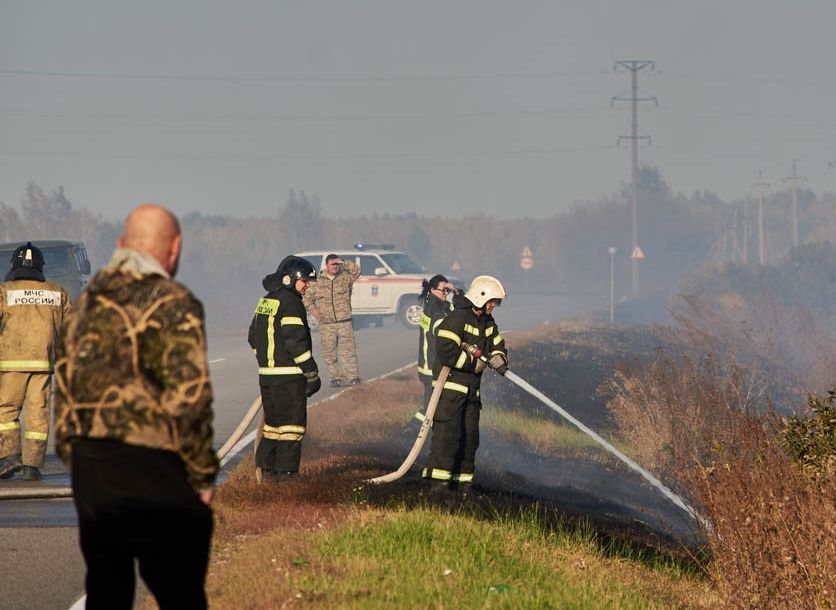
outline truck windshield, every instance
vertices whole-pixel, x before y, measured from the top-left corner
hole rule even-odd
[[[380,254],[381,258],[389,265],[396,274],[422,274],[425,270],[409,258],[406,254],[400,253],[390,253],[388,254]]]
[[[44,273],[49,276],[56,276],[75,272],[75,267],[73,259],[71,257],[73,253],[68,247],[63,249],[43,249],[42,251],[44,258]]]

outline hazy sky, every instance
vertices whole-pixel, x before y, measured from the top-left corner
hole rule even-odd
[[[658,97],[659,107],[643,103],[639,120],[653,147],[641,149],[641,158],[658,166],[676,191],[712,190],[729,199],[746,195],[759,170],[778,189],[794,157],[813,190],[836,190],[834,123],[836,2],[795,0],[664,0],[551,2],[467,0],[210,2],[206,0],[82,1],[0,0],[0,201],[17,206],[30,179],[51,190],[62,184],[71,200],[115,218],[140,201],[160,201],[183,213],[272,215],[293,187],[320,196],[325,214],[341,216],[370,212],[459,214],[481,211],[502,216],[545,216],[583,200],[614,192],[629,175],[629,146],[615,147],[617,136],[629,133],[629,103],[610,108],[612,96],[629,96],[629,75],[612,71],[616,59],[654,59],[657,70],[640,73],[641,94]]]

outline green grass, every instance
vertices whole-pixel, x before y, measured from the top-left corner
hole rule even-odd
[[[525,444],[536,454],[549,457],[586,457],[602,461],[617,461],[606,450],[586,434],[569,425],[560,424],[537,417],[533,417],[519,411],[511,411],[487,406],[483,409],[480,425],[494,430],[502,434],[508,435]]]
[[[657,570],[620,558],[605,558],[589,536],[561,531],[545,533],[537,518],[493,521],[477,520],[428,508],[401,512],[364,511],[345,525],[314,535],[312,562],[299,558],[300,569],[294,585],[312,607],[373,609],[378,608],[499,608],[622,609],[687,607],[670,598],[671,591],[648,589],[649,580],[678,578],[688,587],[696,583],[671,565]]]

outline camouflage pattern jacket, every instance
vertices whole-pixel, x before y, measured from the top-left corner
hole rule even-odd
[[[52,282],[29,279],[15,279],[0,285],[0,371],[52,372],[55,359],[54,351],[63,325],[71,306],[70,299],[63,287]]]
[[[310,283],[304,298],[305,307],[309,310],[316,309],[319,314],[319,322],[325,324],[346,321],[352,319],[351,302],[351,287],[360,275],[360,266],[352,260],[346,260],[342,271],[335,275],[331,275],[325,271],[321,271],[316,282]]]
[[[96,275],[82,294],[65,327],[56,365],[55,437],[57,454],[69,465],[71,458],[71,442],[75,439],[111,439],[138,446],[176,452],[182,458],[191,484],[197,490],[212,486],[218,469],[218,461],[213,449],[212,410],[212,391],[209,379],[202,304],[182,285],[170,279],[153,259],[135,251],[119,249],[110,264]],[[146,258],[139,267],[117,257],[120,252],[129,259]]]

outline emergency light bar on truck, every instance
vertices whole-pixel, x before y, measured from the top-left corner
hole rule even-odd
[[[382,250],[391,251],[395,248],[394,244],[386,244],[388,243],[380,244],[358,243],[354,245],[354,249],[358,251],[373,250]]]

